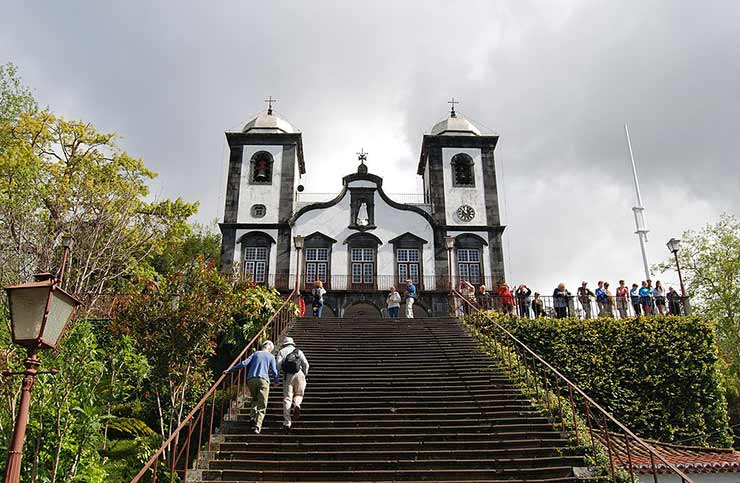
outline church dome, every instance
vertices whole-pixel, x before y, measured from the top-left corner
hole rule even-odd
[[[263,111],[254,118],[245,124],[242,130],[245,133],[271,133],[284,134],[298,133],[298,130],[286,120],[274,114],[273,109],[268,109],[267,111]]]
[[[481,130],[469,120],[463,116],[452,111],[447,118],[439,122],[432,127],[431,132],[432,135],[456,135],[481,136]]]

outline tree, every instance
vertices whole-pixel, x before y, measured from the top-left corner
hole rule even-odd
[[[681,249],[678,254],[686,288],[691,298],[692,309],[716,322],[720,354],[723,360],[726,386],[732,419],[736,422],[740,419],[740,221],[733,215],[723,214],[716,223],[710,223],[698,231],[688,231],[683,234]],[[657,266],[661,272],[675,269],[675,261],[671,259]]]

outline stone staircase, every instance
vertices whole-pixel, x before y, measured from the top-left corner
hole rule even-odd
[[[302,415],[288,435],[282,431],[282,390],[274,387],[271,391],[267,417],[260,435],[251,434],[247,409],[242,409],[234,420],[227,424],[201,480],[207,482],[287,481],[395,481],[558,482],[583,481],[574,475],[585,462],[540,411],[536,410],[489,357],[478,351],[477,344],[454,319],[376,320],[352,319],[299,319],[290,332],[311,363]]]

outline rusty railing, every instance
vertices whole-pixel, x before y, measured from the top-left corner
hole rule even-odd
[[[597,457],[597,446],[606,452],[611,480],[616,481],[617,466],[629,473],[632,483],[637,481],[633,467],[635,463],[633,456],[638,448],[641,453],[649,455],[650,473],[655,483],[659,483],[659,474],[673,475],[681,479],[681,483],[695,483],[689,477],[673,464],[668,461],[651,445],[639,437],[593,400],[582,390],[505,328],[492,319],[485,311],[480,310],[478,306],[458,292],[453,290],[451,296],[459,314],[461,306],[466,308],[461,312],[486,318],[491,323],[477,327],[483,334],[494,339],[496,355],[512,375],[526,386],[544,405],[552,421],[559,422],[562,427],[570,426],[576,441],[586,440]],[[585,422],[585,427],[579,427],[578,414]],[[564,410],[564,406],[569,406],[569,415]]]
[[[248,369],[242,368],[234,372],[222,374],[180,424],[169,436],[131,481],[133,483],[148,481],[155,483],[161,478],[172,483],[178,475],[186,482],[188,473],[196,468],[202,450],[210,451],[211,436],[220,432],[225,422],[231,419],[248,393],[246,376]],[[229,366],[230,369],[246,357],[253,348],[259,345],[260,340],[271,338],[277,346],[279,337],[285,333],[294,319],[299,296],[298,291],[293,291],[263,327],[249,342]],[[191,462],[195,462],[194,468],[190,467]]]

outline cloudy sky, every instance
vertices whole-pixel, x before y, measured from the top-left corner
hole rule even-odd
[[[0,26],[0,63],[14,61],[40,102],[66,117],[89,120],[102,130],[120,132],[125,148],[161,174],[152,189],[159,196],[201,201],[200,221],[209,222],[222,215],[226,157],[225,130],[234,130],[260,110],[268,94],[278,99],[276,109],[303,132],[309,192],[338,192],[341,176],[355,170],[357,150],[368,150],[370,171],[383,176],[389,193],[417,192],[421,183],[415,173],[423,133],[446,115],[451,95],[462,101],[457,110],[500,135],[497,156],[508,278],[547,292],[562,279],[573,289],[581,279],[634,280],[641,276],[641,259],[631,209],[635,200],[622,123],[629,122],[650,230],[649,256],[651,263],[667,258],[666,240],[716,219],[723,210],[740,214],[740,3],[733,1],[631,1],[331,2],[150,2],[18,2],[4,6]],[[671,272],[657,278],[678,282]]]

